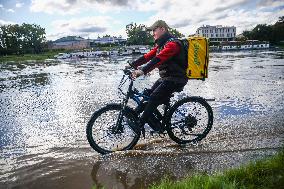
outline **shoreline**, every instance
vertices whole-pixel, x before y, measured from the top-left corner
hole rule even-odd
[[[178,181],[174,181],[165,177],[160,183],[156,183],[148,188],[154,189],[167,188],[200,188],[201,186],[205,186],[208,188],[245,188],[249,187],[256,188],[281,188],[284,181],[284,168],[283,164],[284,154],[283,146],[282,149],[276,154],[270,157],[252,161],[251,160],[248,164],[244,164],[237,168],[232,168],[224,171],[211,174],[204,173],[194,174]]]
[[[68,53],[71,51],[62,50],[61,51],[47,52],[46,52],[39,54],[30,54],[14,55],[10,55],[0,56],[0,63],[9,62],[36,61],[44,61],[49,59],[52,60],[56,61],[59,60],[63,60],[61,59],[57,59],[53,56],[60,54],[58,53]],[[265,50],[271,51],[284,50],[284,46],[279,45],[272,48],[264,49],[238,49],[232,50],[234,49],[228,50],[211,50],[208,52],[213,53],[234,52],[255,51],[267,51]],[[102,50],[108,51],[112,51],[109,49],[102,48]]]
[[[57,58],[53,57],[59,53],[66,53],[66,51],[60,51],[56,52],[48,52],[40,54],[30,54],[16,55],[12,55],[0,56],[0,65],[1,63],[12,62],[23,62],[34,61],[38,62],[43,61],[48,61],[48,60],[56,62],[65,59],[55,59]],[[213,53],[217,53],[236,52],[257,51],[276,51],[278,50],[283,51],[284,49],[284,47],[277,47],[279,48],[260,49],[255,49],[229,50],[212,50],[208,52]],[[86,58],[85,56],[84,58],[80,58],[82,59]],[[123,55],[119,56],[122,57],[123,57]]]

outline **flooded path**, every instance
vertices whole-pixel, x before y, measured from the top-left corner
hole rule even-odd
[[[198,172],[214,172],[241,165],[250,161],[275,154],[284,145],[284,52],[278,51],[245,51],[243,52],[212,53],[209,71],[209,77],[205,82],[199,81],[190,81],[181,94],[177,94],[172,100],[174,101],[186,95],[199,96],[206,98],[214,98],[215,102],[210,102],[214,112],[214,125],[208,136],[202,141],[196,145],[178,146],[166,137],[152,136],[147,135],[146,139],[141,139],[134,151],[120,152],[105,156],[101,156],[92,149],[87,142],[85,134],[85,126],[93,111],[109,102],[117,102],[120,98],[117,92],[118,83],[122,76],[122,72],[127,60],[131,60],[136,57],[128,57],[116,59],[98,59],[51,63],[49,62],[0,63],[0,188],[91,188],[95,185],[110,188],[139,188],[147,186],[166,176],[176,179]],[[135,84],[137,88],[142,89],[150,86],[159,77],[156,73],[148,77],[137,80]]]

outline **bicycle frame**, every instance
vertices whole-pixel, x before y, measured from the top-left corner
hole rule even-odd
[[[127,104],[129,99],[135,100],[133,101],[136,102],[137,105],[140,105],[142,102],[143,101],[139,99],[142,98],[147,101],[149,98],[149,96],[145,95],[144,94],[139,92],[135,87],[133,90],[133,81],[134,81],[130,76],[125,74],[121,80],[119,85],[118,89],[125,97],[122,102],[122,106],[123,105],[125,109],[125,107]],[[130,81],[130,83],[126,94],[123,92],[121,88],[123,85],[129,78]],[[128,78],[124,79],[126,75]]]
[[[119,87],[118,85],[118,90],[125,96],[121,104],[122,105],[122,109],[119,113],[115,128],[114,127],[114,132],[118,132],[121,128],[121,124],[123,115],[129,99],[133,99],[137,104],[138,107],[142,102],[143,101],[139,98],[148,99],[149,97],[141,93],[135,88],[133,90],[133,78],[131,78],[131,71],[126,69],[124,71],[124,75],[120,82]],[[122,91],[121,87],[124,85],[127,80],[130,80],[130,85],[129,83],[128,89],[126,94]],[[126,80],[125,78],[126,75]]]
[[[124,70],[124,75],[120,82],[119,87],[118,85],[118,90],[125,96],[122,101],[121,106],[122,104],[122,109],[119,113],[118,118],[116,123],[115,132],[118,132],[121,128],[122,118],[126,107],[130,98],[131,99],[137,104],[137,107],[146,101],[147,102],[149,98],[149,96],[145,95],[137,90],[137,89],[133,87],[133,83],[134,79],[130,76],[131,72],[130,70]],[[159,113],[161,117],[162,123],[163,126],[164,124],[164,118],[169,108],[169,105],[166,105],[164,109],[164,115],[163,115],[157,110]],[[129,84],[127,92],[125,94],[121,89],[127,80],[130,80],[130,84]],[[145,128],[140,128],[143,129]]]

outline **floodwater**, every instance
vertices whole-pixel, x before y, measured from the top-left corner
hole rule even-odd
[[[233,167],[237,167],[250,161],[270,156],[276,153],[284,146],[284,51],[244,51],[237,52],[211,53],[209,71],[209,78],[205,81],[191,80],[187,85],[182,93],[176,94],[172,101],[179,99],[187,95],[198,96],[216,100],[208,103],[213,107],[214,115],[214,122],[213,127],[208,136],[199,143],[182,146],[177,145],[167,137],[153,136],[147,135],[146,139],[141,139],[135,150],[120,152],[104,156],[100,155],[89,146],[85,134],[85,126],[93,112],[108,102],[118,102],[121,98],[117,92],[117,87],[122,76],[122,71],[127,61],[138,57],[101,58],[97,59],[64,61],[58,62],[8,62],[0,64],[0,188],[90,188],[94,186],[110,188],[144,188],[165,177],[179,179],[197,172],[205,172],[212,173]],[[156,71],[152,75],[136,80],[135,85],[139,90],[149,86],[158,78]]]

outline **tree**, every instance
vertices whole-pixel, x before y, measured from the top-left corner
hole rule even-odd
[[[169,28],[169,31],[174,37],[179,38],[185,37],[185,35],[184,35],[177,30],[173,28]]]
[[[45,29],[40,27],[39,25],[32,24],[25,24],[25,23],[21,25],[16,24],[14,25],[4,25],[0,26],[0,54],[3,55],[12,54],[33,53],[38,53],[42,52],[46,44]]]
[[[279,16],[279,20],[273,25],[261,24],[259,24],[254,28],[250,31],[245,31],[242,33],[245,38],[248,39],[253,40],[268,41],[273,44],[276,44],[282,41],[284,41],[284,16],[280,17]]]
[[[243,31],[242,35],[247,39],[252,39],[252,36],[251,31]]]
[[[126,31],[128,38],[128,44],[143,45],[152,45],[154,42],[154,40],[152,36],[149,32],[146,31],[146,26],[141,24],[139,25],[136,24],[136,23],[132,23],[126,26]],[[185,36],[177,30],[173,28],[169,28],[169,31],[174,37],[181,38]]]
[[[8,54],[15,53],[20,54],[21,52],[21,43],[22,45],[21,39],[22,35],[21,34],[21,29],[19,25],[17,24],[13,25],[6,25],[8,26],[2,25],[0,28],[1,32],[0,36],[1,50],[1,54]]]
[[[128,38],[127,43],[131,45],[149,45],[154,43],[154,41],[152,37],[149,32],[146,31],[145,25],[139,24],[141,25],[137,25],[136,23],[132,23],[126,26],[126,31]]]
[[[37,53],[35,54],[42,52],[46,41],[45,33],[45,29],[40,27],[39,25],[33,24],[32,25],[24,23],[22,26],[24,34],[23,37],[24,42],[24,46],[22,47],[27,48],[27,50],[31,53]]]
[[[273,38],[272,33],[272,27],[270,25],[262,24],[258,24],[252,31],[252,38],[255,39],[262,41],[272,41]]]
[[[279,20],[272,26],[272,31],[273,31],[272,33],[274,38],[273,41],[274,43],[283,42],[284,40],[284,16],[280,17],[279,16]]]

